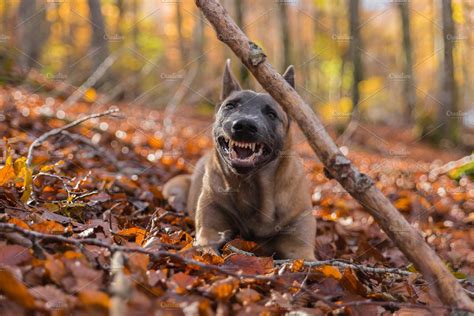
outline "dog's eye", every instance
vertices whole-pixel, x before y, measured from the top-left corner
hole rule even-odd
[[[232,109],[236,108],[237,105],[234,103],[232,102],[227,103],[224,107],[224,108],[229,110]]]
[[[273,111],[268,111],[266,114],[269,118],[273,120],[277,118],[277,114]]]

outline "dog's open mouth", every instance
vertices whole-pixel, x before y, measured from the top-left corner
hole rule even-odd
[[[251,142],[235,141],[223,136],[218,138],[219,144],[226,155],[233,167],[241,167],[246,168],[256,166],[266,160],[271,151],[265,144],[257,142]]]

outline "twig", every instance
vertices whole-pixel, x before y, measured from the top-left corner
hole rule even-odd
[[[472,155],[466,156],[458,160],[449,162],[442,166],[434,169],[430,171],[429,175],[430,179],[433,179],[440,175],[448,172],[452,170],[460,167],[472,162],[474,162],[474,154],[470,154]]]
[[[381,268],[371,267],[363,265],[345,262],[337,259],[330,259],[332,260],[312,261],[305,261],[303,266],[312,267],[317,267],[327,265],[343,268],[349,267],[353,269],[370,273],[389,273],[403,275],[411,275],[412,272],[396,268]],[[231,245],[228,245],[227,248],[232,251],[236,253],[251,256],[255,256],[253,253],[242,250],[235,247]],[[278,265],[289,264],[293,262],[293,260],[286,259],[288,260],[273,260],[274,264]]]
[[[343,307],[372,305],[379,306],[390,309],[399,309],[404,307],[407,308],[418,309],[422,309],[427,310],[433,313],[433,310],[437,309],[441,309],[451,311],[469,311],[466,309],[453,307],[441,305],[426,305],[409,303],[388,301],[381,301],[365,300],[360,301],[354,301],[343,303],[337,303],[336,307],[337,306],[341,308]]]
[[[39,137],[33,141],[28,150],[27,160],[26,163],[30,169],[33,157],[33,150],[37,147],[41,145],[44,141],[50,137],[60,134],[64,131],[80,124],[85,121],[95,118],[113,114],[119,112],[119,109],[112,109],[107,111],[99,113],[89,115],[82,118],[76,120],[62,127],[51,130],[43,134]]]
[[[397,268],[381,268],[371,267],[363,265],[344,262],[337,259],[330,259],[332,260],[312,261],[305,261],[304,265],[308,267],[317,267],[327,265],[343,268],[347,268],[348,267],[352,269],[370,273],[389,273],[403,275],[407,276],[412,274],[412,272],[405,270]],[[292,260],[274,260],[274,264],[287,264],[292,262]]]
[[[233,252],[239,254],[241,254],[249,256],[255,256],[255,254],[254,253],[245,251],[235,247],[236,246],[228,245],[226,247]]]
[[[170,258],[187,266],[196,266],[204,270],[217,272],[234,277],[240,280],[245,279],[253,279],[265,282],[277,283],[280,287],[281,284],[277,277],[265,276],[253,274],[246,274],[238,272],[233,272],[228,269],[211,264],[207,264],[202,262],[191,259],[187,259],[181,256],[182,253],[173,253],[166,251],[152,251],[141,248],[133,248],[106,243],[97,239],[89,238],[80,239],[64,237],[65,236],[48,234],[24,229],[14,224],[8,223],[0,223],[0,231],[7,232],[16,232],[37,243],[41,241],[60,242],[66,243],[77,247],[82,250],[84,245],[91,245],[107,249],[112,253],[119,251],[123,253],[142,253],[150,256],[150,260],[155,261],[166,258]],[[334,304],[324,296],[310,292],[309,294],[314,298],[323,301],[330,306],[334,306]]]

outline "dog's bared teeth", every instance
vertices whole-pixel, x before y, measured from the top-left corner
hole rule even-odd
[[[234,140],[233,142],[230,138],[229,143],[229,148],[232,148],[234,144]]]
[[[255,145],[257,144],[253,143],[252,142],[251,147],[252,151],[255,151]]]

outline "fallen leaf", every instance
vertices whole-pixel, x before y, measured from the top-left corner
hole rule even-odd
[[[118,231],[116,234],[121,236],[123,237],[130,238],[134,237],[137,244],[141,246],[143,242],[146,235],[146,231],[144,229],[137,227],[131,227],[133,228],[129,228]]]
[[[5,266],[0,266],[0,292],[4,294],[4,295],[18,304],[28,309],[33,309],[35,306],[35,301],[33,297],[24,283],[17,279],[11,271]]]
[[[15,178],[15,172],[12,163],[12,158],[7,156],[6,163],[0,170],[0,186],[4,185],[10,181],[11,180]]]
[[[17,245],[6,245],[0,247],[0,265],[4,265],[13,266],[23,264],[31,261],[32,257],[30,253],[30,249]]]
[[[31,229],[36,231],[38,232],[50,234],[62,234],[65,232],[65,228],[60,224],[56,222],[47,220],[42,222],[31,225]]]
[[[321,267],[317,267],[316,270],[322,272],[324,276],[334,278],[334,279],[339,280],[342,278],[342,275],[338,268],[333,266],[327,265],[325,265]]]
[[[217,300],[223,301],[227,301],[235,292],[239,286],[239,282],[236,278],[232,277],[227,277],[227,278],[213,283],[210,288],[209,291]]]
[[[55,258],[51,256],[47,256],[49,257],[45,260],[44,267],[48,276],[52,280],[57,284],[60,285],[62,280],[66,274],[66,270],[63,262],[59,259]]]
[[[237,254],[226,258],[223,268],[229,271],[234,271],[232,272],[241,271],[245,274],[265,274],[271,272],[273,269],[273,259],[270,257],[253,257],[241,254]]]
[[[236,295],[236,299],[241,303],[244,305],[248,305],[248,304],[256,302],[260,300],[262,296],[256,291],[250,288],[247,288],[243,289],[239,289],[238,293]]]
[[[191,289],[197,280],[197,278],[189,275],[182,272],[181,272],[174,274],[170,279],[169,284],[174,290],[177,294],[183,294],[187,292],[187,291]]]
[[[304,260],[300,259],[298,259],[293,261],[290,267],[290,270],[293,272],[298,272],[302,270],[304,266]]]
[[[357,277],[354,272],[351,268],[347,267],[344,271],[342,277],[341,279],[340,277],[339,283],[347,290],[353,293],[358,294],[362,296],[366,296],[367,292],[366,288],[364,286]]]
[[[10,218],[8,222],[12,224],[14,224],[21,228],[28,230],[30,230],[30,228],[25,222],[20,219],[16,218]]]
[[[95,290],[84,290],[78,293],[78,299],[81,305],[87,308],[92,308],[97,307],[109,310],[110,306],[110,300],[109,296],[105,293],[101,291]]]

